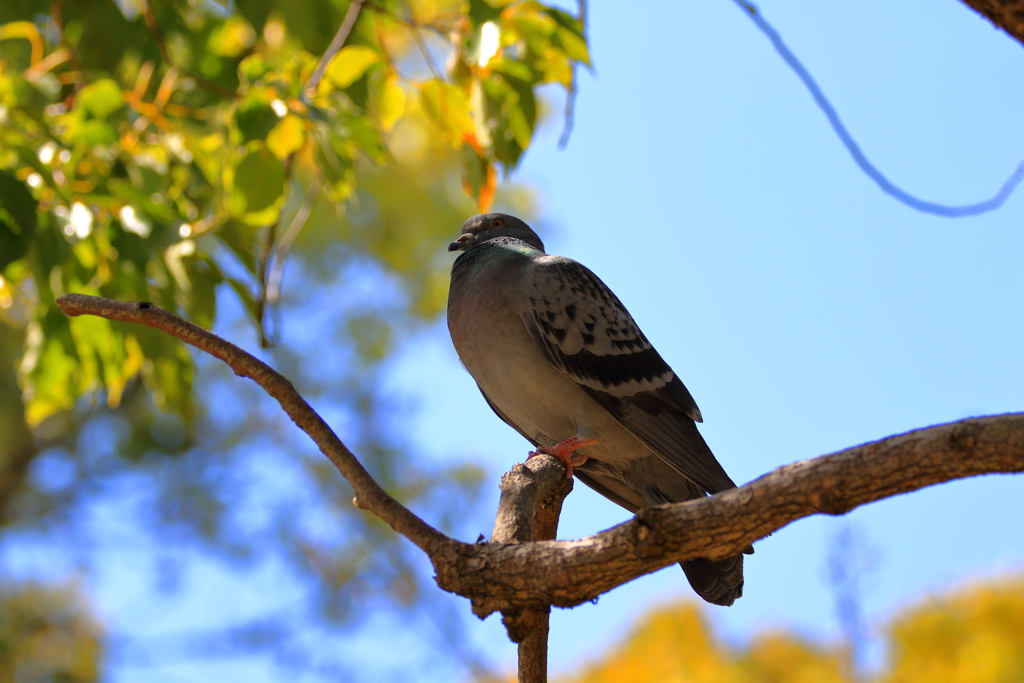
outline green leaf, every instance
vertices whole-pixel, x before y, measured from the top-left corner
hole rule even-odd
[[[503,7],[496,7],[486,0],[470,0],[468,14],[472,26],[476,28],[489,21],[495,21],[500,17]]]
[[[70,142],[89,146],[112,145],[118,141],[119,136],[115,128],[103,120],[94,119],[80,122],[76,125],[69,124],[67,131],[67,137]]]
[[[182,259],[191,287],[189,301],[188,316],[190,320],[203,327],[208,329],[212,327],[216,310],[216,287],[223,279],[221,272],[214,262],[205,257],[197,255],[196,257]]]
[[[590,66],[590,60],[589,51],[585,39],[578,34],[568,29],[560,27],[555,34],[565,54],[571,59]]]
[[[257,262],[255,246],[256,228],[236,220],[229,220],[216,230],[215,236],[235,254],[252,275],[257,272]]]
[[[367,156],[376,163],[382,163],[385,158],[385,149],[378,130],[365,117],[357,116],[347,117],[346,124],[350,137]]]
[[[255,43],[256,35],[252,27],[243,17],[235,15],[229,18],[211,33],[207,43],[208,49],[212,54],[222,57],[236,57],[241,54]]]
[[[21,258],[26,253],[29,242],[37,228],[36,202],[27,187],[14,176],[4,171],[0,171],[0,272],[12,262]]]
[[[537,115],[537,107],[534,92],[529,83],[496,69],[490,78],[482,82],[487,121],[490,131],[495,158],[504,164],[507,170],[514,168],[531,141]],[[499,68],[506,63],[501,61]]]
[[[104,118],[121,108],[125,104],[121,89],[116,82],[111,79],[100,79],[84,87],[78,94],[75,106],[76,109],[80,108],[95,117]]]
[[[265,139],[269,132],[278,124],[279,118],[266,98],[255,94],[244,98],[238,103],[235,113],[235,121],[238,128],[242,132],[244,142]]]
[[[241,77],[241,82],[250,84],[254,83],[265,76],[272,68],[261,54],[253,54],[243,59],[239,64],[238,71]]]
[[[40,334],[28,336],[25,358],[21,369],[28,399],[26,403],[26,421],[31,425],[37,425],[49,416],[73,406],[78,393],[77,388],[96,378],[85,375],[86,370],[82,367],[70,329],[70,319],[63,315],[55,305],[44,305],[45,311],[38,322]]]
[[[131,329],[146,359],[151,362],[143,364],[141,374],[144,382],[152,393],[156,405],[163,410],[168,410],[180,415],[188,421],[193,417],[195,405],[192,396],[192,386],[194,374],[194,366],[186,346],[176,339],[162,332],[142,326]]]
[[[356,45],[343,48],[331,61],[326,72],[327,79],[338,88],[347,88],[365,73],[368,68],[380,61],[381,57],[377,51],[365,46]]]
[[[283,164],[274,154],[265,148],[261,148],[246,155],[236,169],[233,208],[236,215],[261,212],[272,207],[283,196],[285,177]]]

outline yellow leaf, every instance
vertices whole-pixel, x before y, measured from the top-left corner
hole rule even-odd
[[[229,18],[219,27],[212,32],[207,44],[208,49],[212,54],[223,57],[236,57],[254,44],[257,36],[251,25],[241,16],[235,15]]]
[[[457,86],[436,80],[432,80],[420,85],[420,90],[423,109],[434,122],[444,133],[450,137],[455,145],[461,145],[464,139],[474,137],[474,126],[470,113],[468,99],[465,92]]]
[[[378,102],[380,122],[383,129],[389,131],[405,111],[406,95],[394,73],[388,75],[381,86]]]
[[[125,387],[128,381],[134,377],[141,369],[145,359],[139,343],[133,335],[126,335],[124,339],[124,349],[126,354],[119,371],[107,378],[108,406],[115,409],[119,404]]]
[[[301,148],[305,141],[305,131],[302,119],[294,114],[288,114],[275,125],[266,138],[266,147],[278,157],[283,160],[291,154]]]
[[[381,60],[378,52],[369,47],[356,45],[343,48],[331,61],[326,70],[327,79],[335,86],[339,88],[345,88],[349,86],[364,74],[368,68]]]
[[[26,406],[26,421],[31,426],[36,426],[46,418],[60,411],[70,409],[74,404],[76,374],[79,374],[79,365],[76,359],[69,356],[63,344],[58,339],[50,339],[45,341],[38,358],[38,364],[28,381],[29,397]]]

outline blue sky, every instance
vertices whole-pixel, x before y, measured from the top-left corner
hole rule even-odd
[[[744,483],[778,466],[919,427],[967,417],[1024,410],[1024,230],[1024,197],[1015,194],[998,212],[956,220],[919,213],[886,195],[858,169],[797,77],[734,3],[723,2],[649,3],[642,12],[623,10],[620,3],[592,2],[589,17],[595,74],[582,76],[575,128],[567,149],[557,150],[555,124],[528,156],[516,179],[538,189],[539,209],[533,222],[550,251],[580,260],[608,282],[694,395],[705,417],[702,433],[734,479]],[[922,199],[948,204],[973,203],[991,196],[1024,156],[1024,51],[960,2],[871,2],[762,2],[760,9],[819,82],[865,153],[893,182]],[[784,627],[825,639],[839,633],[825,572],[828,544],[844,526],[852,526],[873,559],[862,593],[864,611],[873,628],[901,607],[963,581],[1024,570],[1024,529],[1024,494],[1020,477],[989,477],[945,485],[865,507],[843,518],[816,517],[799,521],[763,541],[747,562],[746,595],[730,609],[711,608],[712,620],[730,639],[741,640],[760,630]],[[496,476],[525,455],[528,444],[491,414],[452,353],[443,325],[395,368],[403,384],[424,386],[416,440],[439,455],[472,453]],[[679,569],[671,567],[553,619],[552,664],[557,673],[599,654],[648,608],[692,595]],[[587,535],[625,519],[625,512],[578,485],[565,506],[561,531],[565,538]],[[475,633],[510,668],[515,655],[492,618]],[[461,410],[460,430],[450,430],[449,415]]]

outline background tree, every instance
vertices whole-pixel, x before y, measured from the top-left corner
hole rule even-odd
[[[743,683],[796,683],[806,681],[845,683],[855,680],[844,674],[843,653],[786,631],[764,632],[740,647],[725,641],[709,622],[704,609],[688,603],[655,610],[633,627],[628,637],[600,660],[582,666],[580,673],[560,680],[592,683],[645,682],[676,680],[698,683],[727,680]],[[885,628],[887,658],[878,670],[859,680],[889,683],[926,680],[947,683],[998,683],[1017,679],[1022,666],[1024,613],[1020,580],[1005,580],[961,588],[911,606],[895,616]]]

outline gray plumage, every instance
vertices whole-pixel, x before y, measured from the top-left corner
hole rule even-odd
[[[463,251],[453,266],[448,306],[448,325],[457,353],[495,413],[541,450],[572,438],[597,440],[577,452],[587,460],[573,469],[576,476],[594,490],[633,513],[646,506],[703,497],[735,486],[695,428],[702,416],[688,390],[648,341],[619,300],[592,271],[571,259],[546,254],[540,238],[522,221],[506,214],[483,214],[465,221],[461,236],[449,246],[449,251]],[[695,591],[708,602],[727,606],[743,594],[742,555],[715,562],[700,558],[680,563]]]

